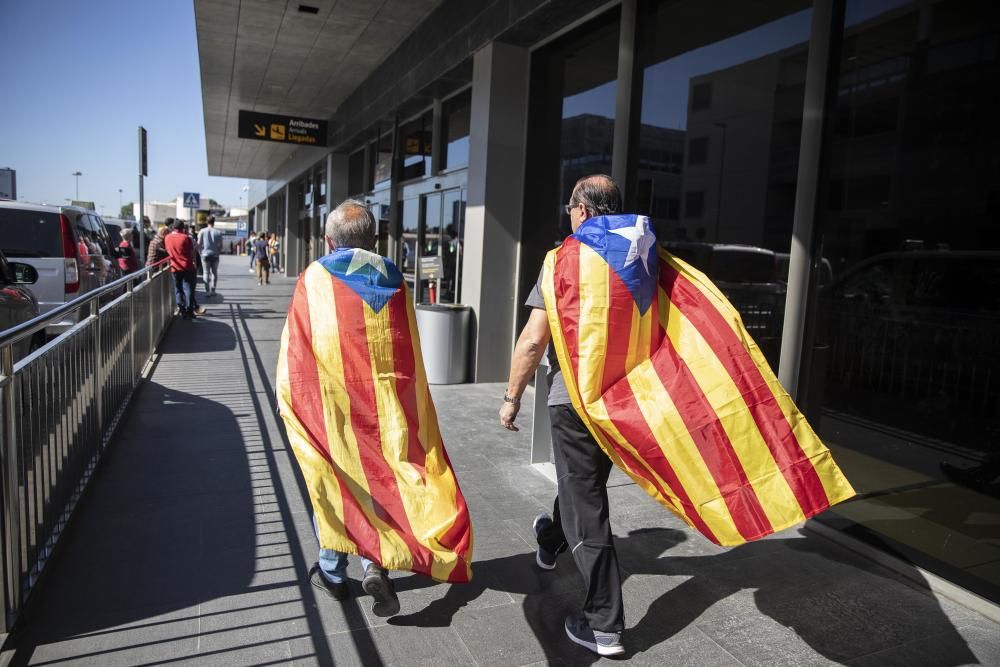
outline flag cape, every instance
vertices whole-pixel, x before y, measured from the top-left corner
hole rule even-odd
[[[279,406],[291,445],[303,473],[317,521],[321,548],[362,555],[389,569],[419,572],[440,581],[465,582],[471,578],[472,530],[466,504],[444,448],[425,375],[410,294],[397,267],[380,256],[357,249],[339,249],[309,266],[298,281],[282,337],[276,381]]]
[[[542,290],[556,352],[574,408],[607,455],[643,489],[710,540],[724,546],[737,545],[788,528],[855,494],[850,484],[776,378],[733,307],[703,274],[659,248],[644,216],[622,215],[591,218],[545,259]]]

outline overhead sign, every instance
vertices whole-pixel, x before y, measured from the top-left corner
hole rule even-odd
[[[239,110],[238,133],[239,138],[326,147],[327,143],[327,121],[321,120],[271,114],[245,110]]]
[[[200,207],[200,193],[185,192],[183,195],[184,208],[199,209]]]

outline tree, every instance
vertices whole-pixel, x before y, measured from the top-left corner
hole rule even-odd
[[[134,219],[134,204],[130,203],[121,206],[119,218],[123,219]]]

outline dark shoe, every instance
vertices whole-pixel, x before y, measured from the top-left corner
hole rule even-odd
[[[330,582],[323,574],[318,565],[314,565],[310,572],[310,582],[314,587],[323,591],[335,600],[340,601],[347,599],[350,595],[349,589],[346,582],[336,583]]]
[[[565,549],[565,544],[554,553],[548,551],[539,545],[536,551],[536,563],[539,568],[550,571],[555,569],[556,565],[556,561],[560,553]],[[543,513],[534,518],[533,529],[537,541],[540,534],[551,526],[553,521],[550,515]]]
[[[372,613],[380,617],[390,617],[398,613],[400,609],[399,601],[392,583],[384,569],[372,563],[366,570],[362,583],[362,587],[374,600],[372,606]]]
[[[567,636],[575,643],[588,649],[601,656],[614,656],[624,654],[624,649],[621,632],[605,632],[592,630],[583,614],[576,613],[567,617],[564,624]]]
[[[193,316],[190,312],[184,310],[181,314],[183,320],[190,320],[194,317]]]

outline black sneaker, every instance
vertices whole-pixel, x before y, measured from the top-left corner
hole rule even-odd
[[[400,604],[392,583],[384,569],[372,563],[366,570],[362,583],[362,589],[373,597],[372,613],[380,617],[390,617],[396,615],[400,609]]]
[[[310,583],[315,587],[324,592],[335,600],[340,601],[347,599],[350,595],[349,589],[346,582],[336,583],[330,582],[322,573],[318,565],[314,565],[310,572]]]
[[[536,563],[539,568],[550,571],[555,569],[556,565],[556,560],[561,552],[565,549],[565,543],[554,553],[549,552],[540,545],[536,548]],[[550,515],[543,513],[537,516],[533,522],[533,531],[537,540],[540,534],[554,523]]]
[[[592,630],[583,614],[577,613],[567,617],[564,624],[567,636],[575,643],[588,649],[601,656],[615,656],[624,654],[624,649],[621,632],[605,632]]]

